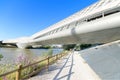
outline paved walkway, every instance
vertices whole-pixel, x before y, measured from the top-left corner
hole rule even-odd
[[[89,74],[88,72],[86,75],[85,71],[82,71],[86,69],[86,68],[85,66],[82,67],[85,68],[85,69],[81,69],[83,68],[79,66],[81,65],[81,64],[80,60],[81,62],[80,58],[80,54],[77,53],[77,52],[73,52],[75,53],[72,53],[58,61],[58,62],[54,64],[49,67],[49,71],[48,72],[44,70],[45,71],[43,71],[37,75],[27,80],[97,80],[92,78],[91,78],[90,74],[92,73]]]

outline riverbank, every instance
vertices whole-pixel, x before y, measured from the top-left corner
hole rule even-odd
[[[62,57],[68,53],[69,52],[64,51],[66,52],[62,52],[62,53],[47,57],[47,58],[41,60],[26,64],[20,64],[22,65],[17,64],[18,66],[16,69],[9,71],[6,73],[0,74],[0,80],[5,78],[5,80],[7,79],[14,80],[16,77],[16,80],[25,79],[29,77],[34,75],[40,71],[40,70],[47,69],[50,67],[48,66],[52,64]],[[17,72],[16,74],[14,73]]]
[[[28,79],[29,80],[99,80],[99,79],[92,71],[89,67],[83,60],[80,56],[80,54],[76,51],[74,52],[73,52],[67,56],[63,58],[56,63],[52,65],[49,67],[49,71],[44,70],[37,75]]]

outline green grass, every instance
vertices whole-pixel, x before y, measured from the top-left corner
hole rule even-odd
[[[16,69],[16,66],[14,65],[15,66],[8,64],[4,65],[0,65],[0,74],[2,74],[13,70]],[[10,74],[6,76],[0,77],[0,80],[15,80],[15,73],[11,73],[13,74]]]

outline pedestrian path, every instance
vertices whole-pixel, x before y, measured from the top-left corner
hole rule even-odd
[[[98,80],[97,78],[95,79],[91,76],[93,76],[93,72],[87,67],[85,66],[87,65],[81,66],[81,65],[85,64],[83,60],[80,58],[80,54],[77,53],[79,52],[72,52],[72,53],[63,58],[56,63],[52,65],[49,67],[49,71],[44,70],[37,75],[27,80]],[[89,71],[86,71],[87,70]]]

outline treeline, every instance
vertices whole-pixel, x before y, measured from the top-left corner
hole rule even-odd
[[[44,46],[34,47],[30,46],[26,48],[28,49],[48,49],[52,48],[52,47],[48,45],[42,45]]]
[[[66,44],[68,45],[63,45],[63,49],[65,50],[69,50],[74,48],[76,45],[77,44]]]
[[[92,47],[92,44],[69,44],[67,45],[63,45],[63,49],[66,50],[74,49],[75,50],[81,50]]]

